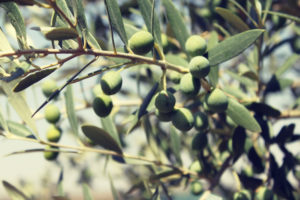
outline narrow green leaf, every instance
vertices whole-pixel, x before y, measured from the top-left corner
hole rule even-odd
[[[239,126],[235,128],[232,138],[232,148],[234,156],[234,163],[244,152],[244,148],[246,140],[247,135],[246,134],[245,129]]]
[[[295,54],[295,53],[293,54],[289,57],[288,58],[282,65],[281,67],[277,69],[275,74],[278,78],[279,77],[285,72],[293,66],[300,57],[300,55],[299,54]]]
[[[213,48],[209,50],[208,51],[208,56],[210,63],[211,66],[213,66],[228,60],[238,55],[256,41],[256,39],[265,31],[261,29],[254,29],[252,30],[246,31],[230,37],[217,45]]]
[[[72,130],[72,133],[76,136],[78,136],[78,122],[75,110],[75,106],[74,106],[72,86],[70,85],[68,85],[65,94],[64,92],[65,99],[66,109],[68,120]]]
[[[228,70],[226,70],[226,74],[227,74],[232,77],[232,78],[236,80],[242,84],[248,87],[255,87],[257,86],[256,82],[251,79],[250,79],[246,77],[240,76],[240,75]]]
[[[165,58],[167,62],[168,61],[170,63],[178,65],[184,67],[188,67],[188,62],[183,58],[177,55],[171,54],[167,54]]]
[[[229,98],[229,102],[228,107],[226,111],[226,114],[237,124],[251,131],[256,132],[260,132],[261,130],[261,129],[258,123],[245,106],[244,106],[234,99],[233,98]]]
[[[90,192],[90,190],[89,186],[85,183],[84,182],[82,186],[83,192],[83,194],[84,200],[93,200],[93,198]]]
[[[76,12],[75,14],[78,25],[78,26],[85,41],[89,44],[92,49],[101,49],[101,48],[94,36],[90,33],[86,20],[83,3],[83,1],[79,0],[74,0],[74,8],[73,8]]]
[[[112,117],[110,116],[108,116],[104,118],[102,116],[101,120],[102,128],[110,134],[113,139],[117,142],[120,147],[121,145],[120,138],[117,130],[116,125],[113,121]]]
[[[105,0],[105,3],[107,10],[109,18],[111,24],[113,29],[115,29],[118,34],[125,45],[127,46],[128,41],[124,26],[122,17],[120,9],[117,1],[115,0]]]
[[[219,7],[218,6],[215,10],[218,14],[222,16],[231,26],[240,32],[246,31],[250,29],[249,28],[247,24],[239,17],[233,13],[233,12],[228,9]]]
[[[119,200],[119,195],[114,185],[113,180],[109,174],[109,178],[111,190],[113,195],[113,199],[115,200]]]
[[[74,17],[68,6],[66,2],[66,0],[57,0],[55,1],[59,8],[63,11],[64,11],[64,13],[73,24],[74,22]]]
[[[249,109],[260,115],[264,115],[268,117],[279,117],[281,113],[280,111],[267,104],[263,103],[254,102],[247,106],[248,110]]]
[[[18,44],[21,49],[26,49],[28,48],[27,43],[26,29],[25,25],[24,20],[16,3],[12,2],[4,2],[6,3],[1,3],[0,6],[4,8],[6,12],[6,15],[9,19],[16,32]]]
[[[23,95],[20,94],[22,93],[14,93],[13,90],[14,87],[17,81],[18,80],[15,80],[8,83],[1,81],[1,83],[2,87],[8,98],[8,101],[12,106],[21,118],[35,134],[39,134],[38,133],[35,122],[31,117],[31,111]]]
[[[2,181],[2,183],[7,192],[9,196],[12,200],[30,200],[23,192],[8,182],[6,181]]]
[[[151,0],[138,0],[139,7],[144,20],[147,27],[147,29],[151,34],[152,32],[152,28],[151,24],[152,24],[151,20],[152,12],[152,3],[149,1]],[[161,38],[161,32],[159,20],[156,14],[154,12],[154,22],[153,27],[154,39],[156,43],[158,43],[160,48],[162,49]]]
[[[111,135],[104,130],[98,127],[92,125],[84,124],[86,125],[82,125],[81,128],[84,134],[90,139],[97,144],[101,146],[106,149],[114,151],[120,154],[122,154],[122,151],[119,145],[118,144]]]
[[[220,196],[218,196],[214,194],[209,194],[206,198],[206,200],[225,200]]]
[[[32,135],[32,132],[24,125],[13,121],[7,120],[7,125],[10,132],[10,133],[20,136],[24,137],[28,137],[28,136]]]
[[[180,153],[181,151],[181,142],[180,137],[177,131],[174,127],[175,126],[170,126],[170,140],[171,148],[176,158],[180,165],[181,163],[182,165],[182,161]]]
[[[288,19],[289,19],[296,22],[296,23],[300,23],[300,18],[296,16],[291,15],[284,13],[272,11],[268,11],[264,10],[261,12],[265,13],[269,13],[268,14],[274,15]]]
[[[219,67],[217,66],[211,66],[210,71],[208,75],[210,83],[215,87],[217,86],[219,77]],[[216,31],[212,31],[210,36],[209,41],[208,39],[207,46],[208,50],[214,47],[218,44],[218,33]]]
[[[184,20],[180,13],[175,7],[172,1],[170,0],[163,0],[162,2],[166,10],[167,18],[171,28],[175,36],[175,37],[178,41],[179,42],[182,49],[185,50],[185,43],[189,35],[186,24],[184,21]]]
[[[10,44],[7,39],[0,26],[0,51],[13,51],[13,50]],[[2,57],[4,58],[0,58],[0,61],[6,62],[10,62],[10,59],[6,57]]]
[[[1,106],[0,109],[0,127],[3,128],[6,133],[9,133],[9,131],[8,127],[7,122],[4,117],[2,113]]]
[[[13,91],[15,92],[19,92],[38,82],[49,75],[54,72],[57,68],[55,67],[50,69],[50,68],[39,71],[33,74],[31,74],[24,78],[19,82],[17,84],[14,88]]]
[[[147,113],[147,108],[156,92],[158,88],[159,84],[157,83],[155,83],[144,99],[138,111],[138,120],[144,115]]]

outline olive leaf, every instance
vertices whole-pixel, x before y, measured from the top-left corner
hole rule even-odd
[[[91,125],[85,124],[80,127],[85,135],[94,142],[99,145],[106,149],[114,151],[120,154],[122,154],[122,150],[117,142],[113,139],[111,135],[101,128]]]
[[[23,192],[13,185],[6,181],[2,181],[2,183],[8,194],[12,200],[29,200],[31,199],[27,197]]]
[[[66,91],[64,95],[65,97],[66,111],[68,119],[69,122],[72,130],[72,133],[77,136],[78,136],[78,122],[75,110],[73,98],[72,86],[70,85],[68,85]]]
[[[54,68],[50,68],[39,71],[33,74],[31,74],[27,76],[23,79],[14,87],[13,91],[15,92],[19,92],[38,82],[52,73],[58,68],[56,67]]]
[[[214,48],[208,50],[208,58],[210,62],[210,65],[213,66],[228,60],[238,55],[246,49],[252,44],[256,41],[256,39],[265,31],[262,29],[254,29],[252,30],[246,31],[235,35],[228,38],[214,47]]]
[[[174,33],[175,37],[178,41],[182,49],[185,50],[185,43],[189,35],[188,31],[186,27],[186,23],[185,23],[183,18],[180,13],[179,10],[176,9],[172,1],[170,0],[163,0],[162,2],[166,10],[167,18],[173,33]]]
[[[244,106],[234,99],[233,98],[229,98],[229,101],[226,113],[235,123],[251,131],[256,132],[260,132],[261,130],[261,129],[258,123],[245,106]]]

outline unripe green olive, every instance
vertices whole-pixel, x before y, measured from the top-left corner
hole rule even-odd
[[[149,32],[145,31],[139,31],[132,35],[132,36],[129,40],[128,45],[129,43],[129,48],[136,54],[142,55],[146,54],[152,49],[154,45],[154,41],[153,37]]]
[[[46,120],[50,123],[54,123],[53,124],[59,121],[60,117],[60,112],[59,108],[55,105],[54,104],[50,104],[46,106],[45,111],[45,116]]]
[[[271,190],[264,186],[260,187],[257,191],[255,196],[255,200],[272,200],[273,198],[273,192]]]
[[[97,95],[94,99],[93,104],[93,109],[96,114],[100,117],[105,117],[107,116],[111,113],[113,106],[112,100],[110,96],[103,94],[98,96]]]
[[[200,89],[201,85],[200,86],[200,81],[199,79],[194,77],[189,73],[183,75],[180,81],[180,90],[187,95],[194,96],[192,95],[197,95]]]
[[[197,56],[202,55],[206,52],[207,46],[206,42],[204,38],[198,35],[191,35],[187,40],[185,44],[185,48],[188,53],[189,53],[191,57],[193,57]]]
[[[57,82],[51,79],[48,79],[43,82],[41,88],[42,86],[42,91],[45,96],[45,97],[49,97],[54,91],[58,89],[58,87],[56,83]]]
[[[167,122],[171,121],[172,120],[172,116],[174,113],[173,109],[171,112],[167,113],[163,113],[161,112],[157,109],[155,109],[155,113],[157,117],[160,121]]]
[[[195,181],[191,183],[191,191],[193,195],[200,195],[203,191],[203,187],[202,185],[199,181]]]
[[[199,151],[203,150],[206,146],[208,142],[207,139],[207,135],[204,133],[199,133],[195,135],[192,141],[192,150]]]
[[[182,76],[181,74],[175,71],[171,71],[173,72],[170,72],[169,77],[172,82],[176,84],[179,84]]]
[[[162,113],[167,113],[171,112],[174,108],[174,106],[176,102],[176,100],[174,96],[171,92],[162,90],[164,91],[160,91],[155,97],[155,105],[158,110]]]
[[[233,198],[235,200],[251,200],[251,196],[249,192],[246,190],[240,190],[242,191],[236,192],[234,193]]]
[[[110,71],[106,73],[105,73],[102,77],[100,82],[101,84],[102,91],[107,95],[112,95],[120,91],[122,84],[122,78],[120,74],[120,72],[116,71]]]
[[[76,29],[65,27],[45,27],[47,28],[43,28],[42,32],[44,33],[45,37],[49,40],[61,40],[74,39],[78,37],[78,33],[77,33]]]
[[[58,142],[61,136],[61,130],[57,127],[55,125],[51,124],[46,133],[47,140],[51,142]]]
[[[166,34],[161,34],[161,40],[164,53],[165,51],[166,53],[169,49],[169,45],[170,47],[167,36]]]
[[[199,173],[201,173],[202,169],[200,162],[197,160],[195,161],[191,164],[189,168],[191,169],[189,170]]]
[[[193,127],[194,123],[194,119],[193,115],[190,110],[189,110],[186,108],[180,108],[176,110],[172,117],[172,124],[178,129],[182,131],[187,131],[191,129]]]
[[[200,131],[204,130],[208,128],[208,120],[207,115],[202,112],[197,112],[194,116],[195,120],[195,124],[194,125],[196,129]]]
[[[224,92],[217,88],[210,93],[206,95],[205,102],[210,110],[214,111],[215,112],[223,112],[227,109],[228,105],[228,98],[224,93]]]
[[[50,161],[53,160],[54,160],[58,157],[59,153],[60,152],[52,151],[44,151],[44,157],[45,159]],[[60,148],[56,147],[53,147],[48,145],[48,146],[45,147],[45,150],[56,150]]]
[[[202,56],[197,56],[192,58],[189,64],[190,73],[195,77],[198,78],[203,78],[208,75],[210,71],[210,67],[208,59]]]

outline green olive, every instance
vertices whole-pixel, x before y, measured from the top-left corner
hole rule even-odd
[[[48,146],[45,147],[44,156],[45,159],[50,161],[53,160],[54,160],[58,157],[59,153],[60,152],[54,151],[46,151],[49,150],[56,150],[60,149],[57,147],[53,147],[48,145]]]
[[[194,125],[196,129],[200,131],[204,130],[208,128],[208,119],[206,114],[202,112],[198,112],[194,115],[195,121],[195,125]]]
[[[59,108],[55,105],[54,104],[50,104],[46,106],[45,111],[45,116],[46,120],[50,123],[54,123],[53,124],[58,122],[60,118],[60,112]]]
[[[164,91],[159,92],[155,97],[155,105],[158,110],[162,113],[167,113],[171,112],[174,108],[174,106],[176,102],[176,100],[174,96],[171,92],[162,90]]]
[[[179,84],[182,76],[181,74],[175,71],[172,71],[171,73],[170,71],[169,78],[173,83],[178,84]]]
[[[46,133],[47,140],[51,142],[58,142],[61,136],[61,130],[57,127],[55,125],[51,124]]]
[[[161,34],[161,40],[164,53],[165,52],[167,52],[169,50],[170,46],[168,40],[168,38],[166,34]]]
[[[206,51],[207,47],[206,40],[202,37],[198,35],[191,35],[187,40],[185,44],[185,48],[186,50],[190,55],[192,57],[203,55]]]
[[[42,91],[45,96],[45,97],[49,97],[54,91],[58,89],[58,87],[56,83],[57,82],[51,79],[49,79],[45,80],[42,84],[41,89],[42,87]]]
[[[210,93],[206,95],[205,102],[210,110],[214,111],[215,112],[223,112],[227,109],[228,105],[228,98],[224,93],[224,92],[217,88]]]
[[[182,131],[187,131],[191,129],[193,127],[194,123],[194,119],[193,115],[190,110],[189,110],[185,108],[180,108],[176,110],[172,117],[172,124],[178,129]]]
[[[103,94],[98,96],[97,95],[94,99],[93,104],[93,109],[96,114],[100,117],[105,117],[107,116],[111,113],[113,106],[112,100],[110,96]]]
[[[139,31],[132,35],[132,36],[129,40],[128,45],[129,43],[129,48],[136,54],[143,55],[148,53],[152,49],[154,45],[154,41],[153,37],[149,32],[145,31]]]
[[[203,187],[202,185],[199,181],[195,181],[191,183],[191,191],[193,195],[200,195],[203,191]]]
[[[103,92],[107,95],[112,95],[120,91],[122,84],[122,78],[120,74],[120,72],[116,71],[109,71],[102,76],[101,81],[101,87]]]
[[[197,56],[192,58],[189,64],[190,73],[195,77],[198,78],[203,78],[208,75],[210,71],[210,67],[208,59],[202,56]]]
[[[189,73],[183,75],[180,81],[180,89],[184,94],[192,96],[197,95],[200,89],[201,85],[200,86],[200,81],[199,79],[194,77]]]

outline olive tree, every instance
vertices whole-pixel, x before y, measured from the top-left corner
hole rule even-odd
[[[17,140],[40,144],[41,148],[32,148],[13,152],[9,155],[34,153],[43,155],[46,160],[59,165],[62,158],[73,160],[80,156],[94,153],[104,163],[117,162],[130,184],[126,190],[114,187],[114,175],[109,176],[114,199],[176,199],[176,188],[200,199],[298,199],[300,182],[299,151],[289,148],[291,144],[299,143],[300,136],[295,133],[296,119],[300,117],[299,104],[299,69],[300,35],[299,3],[292,1],[227,0],[219,1],[123,0],[86,1],[74,0],[14,0],[0,2],[2,20],[0,32],[1,97],[7,104],[0,107],[0,135],[5,140]],[[12,199],[44,199],[39,192],[25,194],[22,187],[17,187],[3,179],[3,185]],[[85,200],[92,199],[91,190],[93,176],[88,176],[86,171],[78,170]],[[60,186],[61,178],[56,191],[49,191],[49,199],[68,199],[68,195]],[[236,186],[230,187],[220,179],[228,171]],[[273,97],[277,94],[283,97],[279,100],[292,99],[293,104],[281,106]],[[142,142],[130,142],[126,139],[134,134],[144,136]],[[60,139],[67,136],[74,138],[77,144],[71,145],[64,144]],[[36,107],[31,100],[36,93],[44,95],[35,99],[41,105]],[[279,128],[273,127],[285,119],[292,119]],[[7,112],[15,112],[20,118],[10,117]],[[41,121],[48,124],[46,128],[38,128]],[[136,153],[127,153],[134,146]],[[278,160],[277,151],[284,156]],[[80,114],[84,109],[86,114]],[[273,146],[279,147],[274,151]]]

